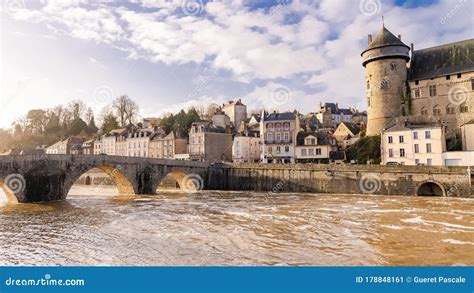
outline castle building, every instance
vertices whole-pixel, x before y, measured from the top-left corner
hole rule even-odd
[[[406,120],[416,123],[440,123],[447,126],[447,137],[452,136],[464,124],[474,118],[474,39],[467,40],[420,50],[414,50],[413,44],[409,47],[401,41],[401,36],[395,37],[387,28],[383,27],[374,38],[369,34],[367,49],[362,52],[362,64],[365,68],[366,90],[368,113],[367,135],[371,136],[376,135],[398,123]]]

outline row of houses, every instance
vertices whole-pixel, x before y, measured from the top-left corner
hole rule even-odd
[[[142,123],[146,127],[140,128],[133,126],[114,130],[99,137],[82,142],[79,138],[72,137],[56,143],[46,149],[47,154],[77,154],[96,155],[100,154],[122,156],[191,160],[214,162],[231,161],[242,163],[249,162],[278,163],[328,163],[345,159],[342,151],[358,139],[367,117],[351,109],[339,109],[338,105],[330,103],[322,105],[319,112],[303,115],[295,111],[282,113],[265,111],[247,117],[246,107],[240,100],[236,100],[217,108],[210,121],[200,120],[192,123],[188,139],[180,137],[175,132],[165,133],[162,128],[153,127],[152,124]],[[352,117],[362,117],[359,123],[353,122]]]

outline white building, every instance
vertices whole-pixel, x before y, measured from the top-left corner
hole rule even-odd
[[[260,158],[260,140],[259,133],[254,131],[247,131],[245,132],[239,133],[235,135],[232,147],[232,154],[233,162],[242,163],[246,163],[259,162]]]
[[[58,154],[59,152],[59,147],[61,143],[61,141],[59,141],[50,146],[45,149],[45,153],[48,154]]]
[[[303,131],[298,133],[297,140],[297,144],[295,150],[296,163],[329,163],[330,159],[330,155],[331,151],[337,150],[336,140],[330,136],[330,135],[318,132],[307,131]]]
[[[390,162],[395,162],[404,165],[417,165],[421,164],[432,165],[444,165],[443,154],[446,150],[445,129],[441,126],[419,125],[396,125],[382,132],[381,150],[382,164],[386,164]]]
[[[98,155],[102,153],[101,146],[101,141],[102,140],[98,139],[93,142],[93,153],[94,155]]]
[[[154,132],[154,130],[150,128],[144,129],[138,129],[134,131],[129,132],[127,139],[127,155],[133,157],[148,157],[148,152],[150,137]]]
[[[329,127],[336,128],[340,123],[345,122],[349,123],[353,121],[352,120],[354,113],[353,109],[347,109],[339,108],[338,103],[326,103],[320,105],[320,109],[316,115],[317,118],[324,128],[328,128]]]

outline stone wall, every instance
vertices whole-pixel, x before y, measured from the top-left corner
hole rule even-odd
[[[303,192],[349,194],[359,194],[363,193],[393,195],[416,195],[421,185],[427,182],[432,182],[440,186],[445,196],[464,197],[471,197],[470,177],[467,168],[463,167],[402,166],[360,165],[356,166],[347,165],[271,164],[227,164],[210,166],[207,188],[221,190],[248,190],[276,192]]]

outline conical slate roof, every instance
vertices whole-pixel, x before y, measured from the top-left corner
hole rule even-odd
[[[388,46],[404,46],[408,48],[410,48],[405,44],[388,30],[383,26],[382,28],[377,34],[366,50],[364,52],[371,49]]]

